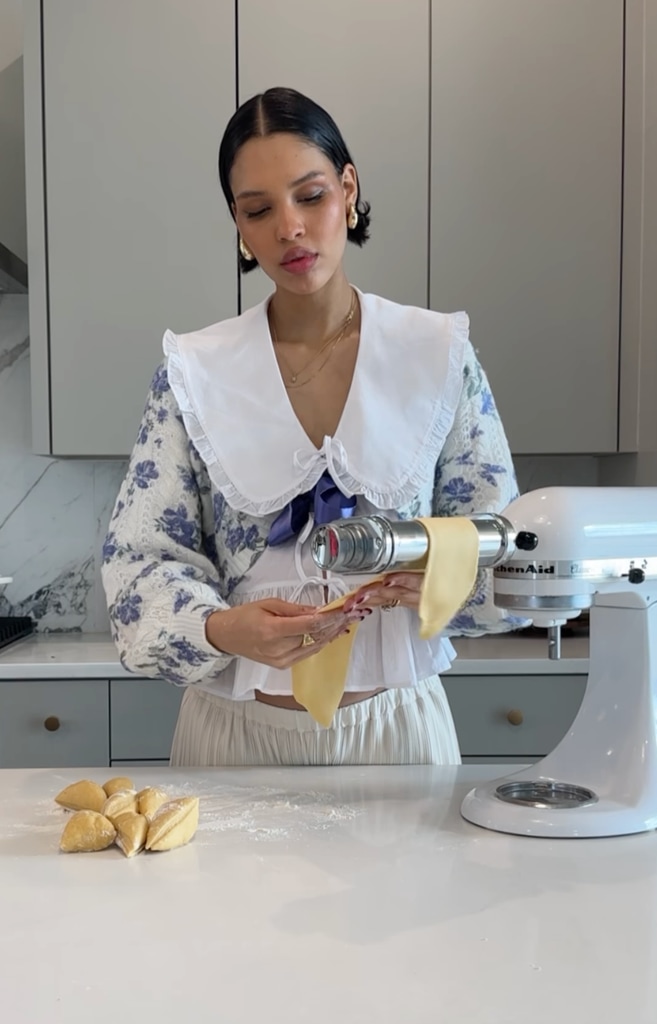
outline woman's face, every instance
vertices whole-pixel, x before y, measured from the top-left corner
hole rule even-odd
[[[333,276],[341,265],[347,238],[347,216],[357,196],[356,172],[352,165],[347,165],[339,177],[332,163],[317,147],[292,134],[275,134],[250,140],[239,149],[231,173],[230,181],[234,199],[234,214],[240,235],[264,271],[278,287],[300,294],[311,294],[321,289]]]

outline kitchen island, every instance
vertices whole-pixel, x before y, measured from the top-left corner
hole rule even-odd
[[[460,818],[460,800],[477,782],[506,772],[502,766],[471,765],[456,768],[202,769],[132,768],[135,786],[160,785],[173,794],[201,796],[201,818],[195,839],[182,849],[126,859],[116,847],[98,853],[61,855],[57,844],[67,815],[52,800],[66,784],[87,777],[103,783],[112,772],[105,769],[7,770],[0,772],[0,972],[4,1019],[10,1024],[71,1024],[137,1022],[339,1024],[576,1024],[653,1024],[657,1016],[657,834],[594,840],[551,840],[508,836],[479,829]]]

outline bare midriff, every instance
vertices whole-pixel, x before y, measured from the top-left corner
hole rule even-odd
[[[266,704],[291,710],[302,711],[306,709],[293,698],[295,697],[284,695],[270,695],[257,690],[255,692],[255,699]],[[343,695],[339,706],[342,707],[368,699],[382,692],[386,689],[381,687],[370,691],[360,691],[348,692]]]

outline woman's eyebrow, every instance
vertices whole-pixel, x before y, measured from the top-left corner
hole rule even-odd
[[[323,176],[323,172],[318,170],[313,170],[292,182],[291,182],[289,187],[297,187],[316,177]],[[244,190],[237,195],[235,199],[241,199],[265,196],[267,193],[262,190]]]

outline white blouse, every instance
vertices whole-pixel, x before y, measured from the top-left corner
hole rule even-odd
[[[360,494],[356,515],[375,512],[397,518],[396,506],[417,497],[419,487],[432,477],[439,448],[451,426],[460,394],[468,323],[464,312],[448,316],[399,305],[357,291],[361,309],[361,334],[353,380],[337,430],[318,450],[306,435],[290,403],[275,356],[267,318],[268,299],[235,320],[222,324],[219,348],[216,327],[179,339],[168,332],[164,344],[171,384],[192,438],[208,466],[209,474],[232,507],[260,516],[281,509],[289,500],[313,487],[326,468],[345,495]],[[417,613],[400,607],[384,613],[378,607],[358,625],[345,684],[347,692],[410,686],[448,669],[456,653],[448,638],[419,639]],[[298,538],[278,547],[268,547],[235,588],[230,599],[231,606],[273,597],[295,602],[321,605],[339,597],[371,578],[366,576],[321,575],[309,553],[312,516]],[[253,699],[256,691],[289,695],[292,691],[292,673],[243,658],[235,659],[218,678],[199,682],[200,687],[236,700]],[[390,359],[395,348],[402,358]]]
[[[273,520],[292,499],[309,491],[327,470],[343,495],[357,497],[356,515],[378,512],[393,518],[500,511],[518,494],[511,457],[487,381],[469,340],[466,313],[445,314],[399,305],[359,291],[361,334],[353,380],[337,430],[317,448],[306,435],[291,405],[275,358],[267,318],[267,300],[240,316],[187,335],[164,334],[165,365],[156,372],[130,465],[113,513],[103,553],[103,575],[113,633],[124,665],[139,674],[161,676],[181,685],[191,684],[236,700],[252,699],[256,691],[291,694],[291,673],[217,651],[205,637],[205,620],[215,610],[273,596],[317,605],[352,590],[369,578],[319,573],[309,553],[310,519],[298,537],[273,548],[266,541]],[[358,626],[346,682],[346,691],[411,686],[448,668],[455,654],[447,635],[421,642],[416,612],[398,607],[386,613],[376,609]],[[491,580],[484,574],[468,603],[446,631],[472,635],[515,628],[523,624],[493,607]]]

